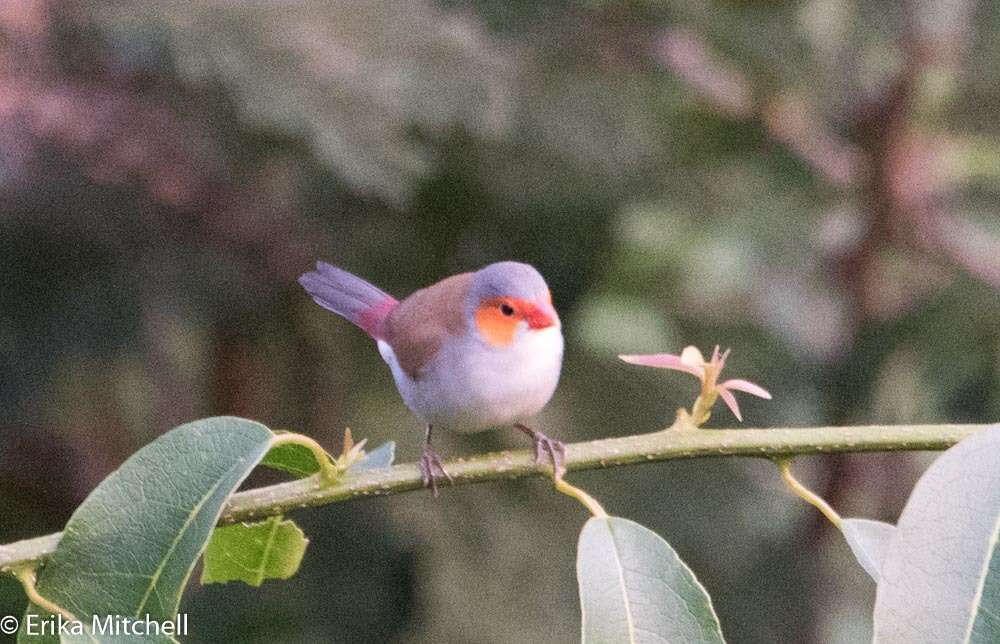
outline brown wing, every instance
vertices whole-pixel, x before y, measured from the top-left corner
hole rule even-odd
[[[423,367],[437,352],[447,337],[460,335],[466,331],[466,323],[464,311],[465,301],[473,277],[473,273],[463,273],[445,279],[433,285],[415,292],[400,302],[390,313],[384,323],[383,330],[386,340],[392,348],[403,370],[412,378],[417,379]]]

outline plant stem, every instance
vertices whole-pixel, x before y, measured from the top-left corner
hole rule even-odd
[[[774,460],[779,469],[784,480],[792,492],[818,509],[833,525],[839,529],[842,523],[840,515],[821,497],[806,487],[795,478],[791,471],[791,458],[782,458]]]
[[[711,417],[711,411],[717,399],[718,394],[714,389],[707,391],[702,391],[693,404],[689,417],[692,423],[697,427],[699,427],[706,423]]]
[[[775,458],[812,454],[930,450],[943,450],[985,425],[900,425],[896,426],[868,426],[763,429],[663,431],[566,445],[565,464],[569,472],[665,460],[733,456]],[[387,495],[422,489],[420,472],[415,464],[408,463],[381,470],[372,470],[345,476],[332,485],[326,485],[316,476],[236,493],[227,504],[219,521],[224,524],[261,519],[300,508],[322,505],[361,497]],[[447,462],[446,468],[458,485],[535,475],[551,476],[549,466],[535,464],[528,450],[517,450],[486,454]],[[35,565],[55,550],[60,535],[54,534],[0,546],[0,571],[10,571],[18,566]]]
[[[276,434],[270,446],[273,447],[286,444],[295,444],[310,449],[320,468],[319,475],[322,481],[328,484],[334,483],[339,476],[339,472],[326,451],[320,444],[310,437],[296,433],[282,433]],[[344,435],[349,439],[350,433]]]
[[[38,591],[36,585],[36,575],[35,568],[28,565],[23,565],[13,570],[13,574],[20,582],[28,599],[34,604],[45,611],[54,615],[59,614],[68,621],[73,622],[78,619],[70,612],[51,601],[43,597]]]
[[[608,515],[599,502],[583,490],[566,482],[564,479],[556,477],[554,480],[556,490],[577,500],[586,507],[595,518],[607,518]]]

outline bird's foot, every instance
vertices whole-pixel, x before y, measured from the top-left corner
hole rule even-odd
[[[446,480],[450,483],[454,483],[453,479],[444,468],[440,458],[430,445],[425,445],[419,461],[419,468],[421,475],[423,486],[431,490],[435,499],[438,495],[437,481],[441,480]]]
[[[565,460],[565,443],[556,439],[552,439],[543,433],[518,423],[515,427],[530,436],[533,442],[536,464],[543,465],[548,461],[552,466],[555,480],[561,480],[566,473]]]

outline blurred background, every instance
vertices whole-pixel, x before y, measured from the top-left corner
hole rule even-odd
[[[177,424],[206,415],[239,414],[338,445],[346,425],[373,444],[396,439],[399,460],[416,460],[422,431],[398,399],[388,371],[364,334],[310,302],[294,280],[318,258],[346,267],[399,296],[451,273],[505,258],[533,262],[547,278],[564,321],[568,351],[561,387],[539,422],[550,435],[572,441],[658,430],[695,396],[697,383],[683,374],[632,367],[615,360],[618,352],[678,352],[685,344],[734,348],[726,373],[760,382],[775,400],[741,399],[748,426],[992,421],[1000,414],[1000,4],[965,0],[656,2],[248,1],[3,0],[0,4],[0,543],[57,531],[91,489],[134,451]],[[574,543],[586,515],[537,479],[346,503],[295,514],[312,540],[299,576],[261,588],[192,585],[181,608],[191,614],[191,641],[569,643],[580,638]],[[709,589],[730,642],[868,642],[874,587],[822,516],[785,492],[769,462],[725,459],[666,463],[573,475],[612,512],[645,523],[671,542]],[[796,470],[844,514],[894,520],[931,454],[801,458]],[[528,444],[512,432],[435,437],[446,457]],[[0,578],[0,614],[20,614],[26,601],[11,578]],[[720,407],[710,426],[734,427],[737,421]]]

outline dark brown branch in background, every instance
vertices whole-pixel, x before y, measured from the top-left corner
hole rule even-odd
[[[668,29],[661,33],[654,43],[653,57],[665,68],[669,70],[691,87],[699,96],[720,113],[731,118],[742,120],[752,117],[756,109],[754,103],[750,84],[743,74],[723,61],[711,51],[707,43],[696,33],[687,29]]]
[[[845,289],[850,312],[850,334],[856,338],[874,316],[885,314],[884,251],[893,247],[907,249],[932,261],[919,267],[926,277],[901,286],[908,290],[909,302],[892,302],[895,314],[957,268],[994,287],[1000,287],[1000,239],[993,238],[947,206],[950,186],[943,170],[949,141],[923,124],[928,120],[937,120],[948,105],[947,97],[926,96],[933,84],[946,78],[946,86],[959,76],[959,67],[969,46],[971,2],[908,2],[905,7],[906,23],[900,40],[905,62],[898,74],[881,93],[861,106],[851,118],[852,141],[836,133],[803,93],[781,94],[753,103],[751,82],[741,73],[712,54],[710,45],[692,30],[663,31],[652,57],[691,88],[706,104],[724,116],[745,121],[758,116],[768,134],[834,187],[851,190],[844,200],[851,203],[860,192],[861,233],[852,247],[843,248],[832,267],[839,283]],[[842,454],[825,461],[828,472],[821,494],[835,506],[845,506],[848,494],[864,476],[861,465]],[[849,364],[856,358],[848,353],[834,373],[834,423],[848,424],[857,420],[858,402],[853,387],[858,371]],[[817,515],[806,529],[815,536],[830,529],[824,517]],[[887,465],[900,468],[901,460]]]
[[[945,201],[949,187],[943,176],[943,149],[948,143],[935,133],[923,131],[914,116],[916,104],[935,82],[955,80],[968,45],[971,1],[947,3],[907,3],[906,32],[900,37],[905,63],[896,78],[879,94],[859,107],[852,118],[856,144],[835,132],[805,95],[792,93],[754,100],[751,81],[737,67],[724,60],[699,33],[689,28],[667,28],[653,37],[649,56],[661,67],[684,82],[706,105],[725,117],[744,121],[758,117],[769,134],[831,185],[846,189],[859,185],[866,198],[864,232],[856,246],[838,259],[837,273],[852,295],[854,329],[879,308],[880,250],[894,245],[926,254],[929,259],[961,269],[992,286],[1000,288],[1000,239],[992,238],[972,222],[948,211]],[[941,112],[948,100],[932,97],[930,105],[919,105],[924,111]]]
[[[771,136],[804,162],[819,176],[834,186],[845,187],[854,184],[865,169],[861,152],[831,129],[803,95],[786,94],[755,101],[751,82],[742,72],[722,59],[701,36],[691,29],[671,28],[661,32],[653,39],[652,56],[657,63],[687,84],[707,105],[725,117],[745,121],[758,118]]]
[[[854,248],[839,258],[837,273],[849,296],[855,334],[879,311],[884,291],[881,272],[882,251],[893,246],[911,249],[935,259],[943,258],[983,280],[994,283],[975,257],[960,251],[964,240],[952,234],[958,221],[945,213],[946,186],[942,183],[942,135],[926,131],[919,117],[940,116],[947,101],[929,105],[925,96],[932,74],[943,74],[954,80],[968,43],[968,21],[961,16],[969,11],[971,3],[960,0],[952,3],[907,3],[904,31],[899,38],[905,61],[896,78],[878,96],[860,106],[853,116],[853,128],[868,171],[861,189],[865,199],[865,232]],[[832,471],[821,494],[836,506],[843,506],[856,480],[865,478],[853,460],[840,456],[827,462]],[[852,370],[841,367],[837,391],[849,392]],[[952,24],[946,25],[932,12],[951,11]],[[835,407],[845,410],[855,410],[854,400],[843,400]],[[813,521],[812,530],[818,532],[828,529],[823,521]],[[851,422],[850,417],[841,417],[836,422]]]
[[[765,105],[762,115],[765,126],[770,134],[806,163],[830,184],[844,188],[854,185],[864,174],[867,167],[862,151],[854,145],[833,132],[809,103],[806,96],[790,94],[776,96]]]

